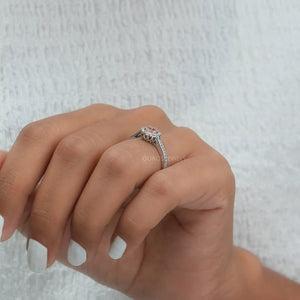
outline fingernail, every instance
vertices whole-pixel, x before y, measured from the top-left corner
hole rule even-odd
[[[0,214],[0,241],[1,241],[3,229],[4,223],[4,219]]]
[[[68,260],[70,264],[74,266],[78,266],[82,264],[86,261],[86,250],[76,242],[74,240],[70,240],[70,243],[68,249]]]
[[[126,243],[121,237],[117,236],[116,237],[111,245],[109,252],[109,256],[113,259],[118,259],[122,257],[125,251],[127,245]]]
[[[27,257],[28,264],[30,269],[34,272],[41,272],[47,269],[47,248],[38,242],[38,241],[31,239],[29,241]]]

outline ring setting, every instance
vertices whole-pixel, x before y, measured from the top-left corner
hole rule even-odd
[[[154,145],[157,149],[162,157],[162,168],[166,168],[168,164],[168,160],[165,148],[161,140],[161,137],[162,133],[155,127],[150,125],[142,127],[138,132],[129,137],[132,138],[143,138],[145,141],[150,143]]]

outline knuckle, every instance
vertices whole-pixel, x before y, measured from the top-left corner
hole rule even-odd
[[[215,151],[215,156],[216,162],[219,166],[219,167],[222,171],[223,175],[226,175],[224,176],[230,178],[235,175],[233,173],[229,162],[222,154],[217,151]]]
[[[185,136],[191,139],[199,139],[199,137],[197,133],[192,129],[188,127],[182,126],[178,126],[176,129],[178,130],[180,135]]]
[[[85,109],[87,109],[91,112],[89,113],[95,115],[95,118],[100,121],[104,121],[104,120],[108,121],[112,119],[112,117],[116,116],[124,112],[124,110],[112,105],[104,103],[95,103],[90,105]]]
[[[21,131],[20,133],[20,137],[25,140],[29,140],[30,142],[34,141],[38,141],[46,139],[49,139],[50,136],[52,136],[55,129],[54,125],[44,121],[36,121],[26,125]]]
[[[172,184],[169,179],[169,178],[166,174],[161,171],[154,174],[149,180],[149,188],[148,188],[151,192],[153,194],[158,195],[164,197],[169,197],[173,196],[173,189]]]
[[[163,113],[163,110],[158,106],[156,105],[151,104],[147,105],[144,105],[140,107],[146,110],[154,113],[159,114]]]
[[[56,149],[56,154],[63,160],[69,162],[76,161],[86,155],[90,151],[91,147],[91,141],[82,137],[79,135],[74,134],[66,137],[59,143]]]
[[[105,171],[109,174],[113,176],[119,176],[128,173],[134,161],[133,155],[130,151],[126,150],[121,150],[120,148],[116,147],[111,147],[104,152],[100,160],[101,164],[105,169]]]
[[[121,109],[117,107],[110,104],[102,103],[93,103],[89,105],[89,108],[92,110],[96,110],[96,111],[100,110],[100,111],[104,110],[108,110],[121,111]]]
[[[216,156],[216,166],[218,167],[219,171],[218,173],[217,171],[218,176],[217,180],[222,187],[220,190],[220,196],[219,194],[221,205],[221,206],[225,207],[226,206],[232,201],[234,201],[235,195],[235,176],[228,160],[222,155],[217,151],[215,152]]]
[[[103,104],[101,103],[93,103],[89,105],[89,108],[92,110],[102,109],[103,108]]]
[[[150,115],[156,117],[154,118],[159,120],[162,119],[167,119],[167,115],[164,111],[163,109],[158,106],[154,105],[144,105],[139,108],[144,114]]]
[[[230,197],[228,198],[233,199],[234,199],[235,191],[235,186],[236,182],[235,180],[235,176],[229,162],[225,157],[223,161],[224,167],[225,183],[228,188],[229,193]]]

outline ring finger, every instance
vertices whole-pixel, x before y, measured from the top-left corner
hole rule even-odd
[[[72,265],[78,266],[84,263],[87,259],[87,253],[91,258],[96,254],[97,246],[99,243],[105,226],[109,224],[111,220],[134,190],[145,182],[149,176],[161,169],[160,155],[154,146],[141,140],[126,140],[109,148],[104,152],[80,197],[76,205],[72,216],[71,227],[71,233],[72,239],[69,246],[68,259]],[[168,154],[170,166],[188,156],[192,151],[193,146],[191,142],[191,136],[184,127],[175,127],[163,133],[163,139]],[[100,255],[108,250],[108,248],[101,248],[97,254]],[[177,137],[181,139],[181,143],[177,143]]]

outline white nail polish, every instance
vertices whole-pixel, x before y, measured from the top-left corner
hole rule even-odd
[[[116,237],[111,245],[109,252],[109,256],[113,259],[118,259],[122,257],[125,251],[127,245],[126,243],[121,237],[117,236]]]
[[[74,240],[70,240],[70,243],[68,249],[68,260],[70,264],[74,266],[78,266],[82,264],[86,261],[86,250],[76,242]]]
[[[4,224],[4,219],[0,214],[0,242],[1,240],[2,235]]]
[[[33,272],[41,272],[47,269],[47,248],[38,242],[38,241],[31,239],[29,241],[27,257],[28,264],[30,268]]]

